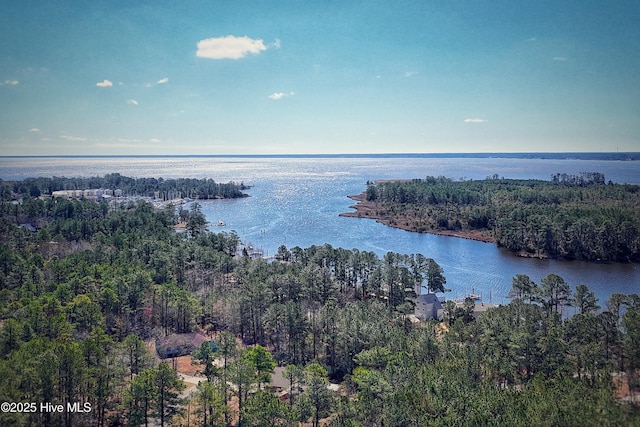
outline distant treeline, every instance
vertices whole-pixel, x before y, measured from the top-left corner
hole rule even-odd
[[[55,191],[68,190],[103,189],[122,190],[123,194],[128,195],[147,196],[151,197],[159,192],[161,197],[167,198],[180,197],[187,197],[195,199],[234,198],[247,197],[242,191],[249,188],[242,183],[238,184],[233,182],[225,183],[219,183],[211,179],[180,178],[176,179],[150,178],[135,178],[123,176],[117,172],[100,177],[81,178],[53,177],[26,178],[22,181],[8,182],[3,182],[5,191],[9,190],[19,194],[28,194],[34,198],[43,194],[51,194]]]
[[[375,203],[377,216],[392,218],[406,228],[420,232],[444,230],[467,231],[485,231],[491,234],[499,245],[522,254],[534,256],[562,257],[571,259],[640,262],[640,186],[636,185],[605,183],[605,175],[598,173],[583,173],[579,175],[554,174],[550,181],[502,179],[495,175],[484,180],[455,181],[442,177],[429,177],[411,181],[381,182],[366,189],[366,200]]]

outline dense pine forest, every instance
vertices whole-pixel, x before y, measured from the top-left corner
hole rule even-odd
[[[598,301],[586,285],[569,284],[552,272],[537,284],[524,274],[513,277],[511,302],[474,317],[472,300],[444,303],[444,321],[416,322],[413,315],[416,288],[446,294],[446,273],[429,255],[388,253],[382,258],[372,252],[323,246],[280,248],[273,260],[248,257],[235,233],[209,233],[198,203],[159,210],[146,201],[120,203],[39,196],[32,181],[4,188],[0,205],[0,379],[0,425],[107,426],[129,425],[268,426],[457,426],[640,425],[637,397],[640,386],[640,296],[615,294],[607,301]],[[215,347],[206,342],[191,354],[204,380],[190,393],[168,359],[160,359],[151,343],[170,334],[199,331],[214,337]],[[548,183],[538,185],[559,190],[545,196],[571,198],[579,188],[584,199],[612,193],[610,216],[636,222],[627,209],[637,196],[632,187],[597,184],[582,186]],[[511,197],[516,210],[525,209],[524,196],[535,197],[537,187],[495,179],[506,191],[486,190],[498,200]],[[291,385],[286,396],[279,395],[268,385],[278,365]],[[453,198],[455,184],[444,180],[442,197]],[[179,221],[187,222],[186,233],[177,233],[173,227]],[[456,190],[457,197],[477,197],[474,192]],[[385,199],[384,186],[377,186],[375,198]],[[470,205],[480,221],[483,207]],[[468,182],[466,188],[492,184]],[[514,198],[515,187],[523,189],[520,198]],[[587,204],[573,200],[576,210]]]
[[[583,173],[579,175],[554,174],[549,181],[505,179],[495,176],[482,180],[455,181],[443,177],[375,183],[366,189],[367,212],[358,216],[375,218],[389,225],[419,232],[443,232],[491,241],[523,256],[548,257],[597,261],[640,262],[640,185],[606,183],[601,173]]]

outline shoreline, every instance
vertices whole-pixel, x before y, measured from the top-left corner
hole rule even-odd
[[[355,211],[340,213],[339,216],[345,217],[374,220],[377,222],[386,226],[414,233],[439,235],[495,244],[500,248],[495,238],[486,232],[475,230],[444,230],[430,229],[418,230],[416,224],[406,221],[406,217],[396,217],[378,214],[378,205],[374,202],[366,201],[366,191],[358,195],[349,195],[348,198],[357,202],[356,204],[348,206]],[[510,251],[513,255],[520,258],[537,259],[541,260],[552,259],[567,261],[575,261],[574,259],[563,257],[553,257],[544,252],[529,252],[522,250],[518,251]],[[600,261],[602,260],[590,261],[585,262],[594,263],[619,263],[624,264],[629,263],[622,261]],[[374,183],[400,181],[388,179],[390,180],[379,180]]]
[[[496,243],[496,238],[480,231],[469,230],[465,231],[445,230],[440,230],[432,229],[421,231],[417,230],[415,225],[403,223],[400,223],[403,218],[396,218],[384,215],[377,214],[377,204],[366,200],[366,191],[358,195],[351,195],[346,197],[357,202],[356,204],[348,207],[356,210],[351,212],[340,213],[338,216],[365,219],[372,219],[384,225],[410,232],[419,233],[424,233],[461,238],[478,241],[486,243]]]

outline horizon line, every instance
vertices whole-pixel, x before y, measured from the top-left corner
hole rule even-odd
[[[624,158],[630,156],[640,156],[640,151],[627,151],[623,152],[613,151],[533,151],[531,152],[453,152],[449,153],[443,152],[432,153],[426,152],[399,152],[377,153],[289,153],[269,154],[263,153],[241,154],[83,154],[73,155],[65,154],[43,155],[0,155],[0,158],[10,159],[15,158],[172,158],[210,157],[229,158],[237,157],[260,158],[273,158],[344,157],[354,158],[375,157],[402,157],[406,156],[417,157],[472,157],[477,156],[481,157],[500,156],[512,157],[549,156],[557,157],[564,156],[586,156],[590,157],[597,156],[617,157]]]

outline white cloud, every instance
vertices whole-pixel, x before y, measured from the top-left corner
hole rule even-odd
[[[96,83],[96,86],[99,87],[112,87],[113,85],[114,84],[110,81],[105,79],[103,82],[100,82]]]
[[[407,78],[409,78],[419,74],[419,72],[415,71],[408,71],[404,73],[404,76]]]
[[[566,61],[569,60],[565,57],[554,57],[553,60],[556,61]]]
[[[83,137],[79,137],[65,134],[63,134],[59,137],[64,140],[81,142],[87,141],[87,138]]]
[[[161,141],[161,140],[156,138],[152,138],[148,141],[154,143],[160,143]]]
[[[246,36],[238,37],[230,35],[225,37],[211,38],[200,40],[197,44],[198,49],[196,55],[201,58],[218,59],[239,59],[244,57],[248,54],[257,54],[267,49],[264,43],[261,39],[254,40]]]
[[[164,78],[163,78],[158,81],[157,80],[157,84],[164,84],[168,82],[170,78],[166,77]]]
[[[477,118],[468,118],[463,121],[466,123],[484,123],[488,122],[488,120]]]
[[[16,80],[6,80],[2,83],[3,82],[0,82],[0,86],[8,85],[9,86],[13,86],[18,85],[19,82]]]
[[[139,105],[138,101],[137,101],[133,99],[129,99],[127,102],[128,105],[137,105],[135,106]]]
[[[294,92],[286,93],[281,92],[277,92],[270,95],[267,97],[273,100],[278,100],[286,97],[295,95],[295,93]]]
[[[32,128],[28,131],[34,133],[40,132],[40,129],[38,128]]]

